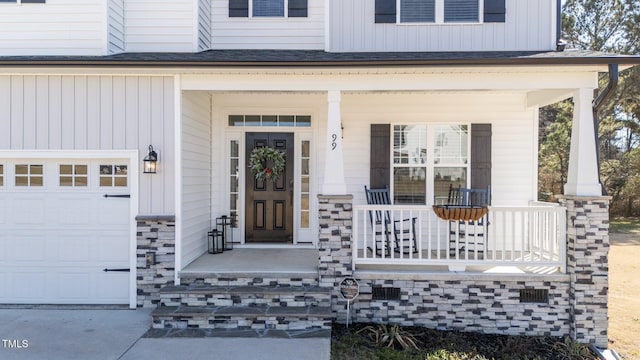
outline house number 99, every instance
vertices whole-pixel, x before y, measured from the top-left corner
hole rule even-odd
[[[337,136],[335,133],[331,135],[332,141],[331,143],[332,151],[336,149],[337,145],[336,140],[337,140]]]

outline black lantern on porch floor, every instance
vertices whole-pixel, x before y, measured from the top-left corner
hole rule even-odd
[[[222,233],[224,248],[225,252],[233,249],[233,229],[234,223],[233,216],[228,216],[224,215],[216,219],[216,227],[218,231]]]
[[[224,252],[224,247],[223,234],[216,229],[214,229],[208,232],[208,253],[212,254],[216,254]]]

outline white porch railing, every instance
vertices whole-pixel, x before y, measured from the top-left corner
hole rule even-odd
[[[541,268],[555,268],[564,273],[566,269],[566,209],[556,204],[533,202],[529,206],[515,207],[491,206],[486,217],[477,222],[446,221],[437,217],[430,206],[380,205],[356,205],[353,209],[353,268],[364,265],[408,265],[447,266],[450,270],[461,271],[470,266],[507,266]],[[376,213],[380,221],[376,223]]]

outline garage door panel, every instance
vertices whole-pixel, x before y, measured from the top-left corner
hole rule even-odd
[[[47,260],[47,254],[51,253],[46,240],[46,233],[35,233],[29,234],[12,232],[9,236],[8,245],[8,252],[13,260],[19,263],[22,262],[43,262]]]
[[[88,238],[88,234],[84,235],[67,235],[58,241],[60,250],[56,262],[63,264],[76,262],[89,263],[91,260],[90,256],[91,252],[91,244]]]
[[[6,220],[7,214],[7,210],[10,206],[9,200],[7,196],[0,195],[0,225],[3,225],[7,223],[7,218]]]
[[[17,270],[11,274],[8,282],[10,292],[17,301],[24,300],[33,302],[34,301],[42,301],[45,297],[48,283],[46,273],[30,271],[23,271]],[[24,285],[28,283],[28,287]]]
[[[126,238],[126,233],[118,232],[102,234],[96,238],[98,251],[96,260],[105,262],[121,264],[119,266],[128,264],[128,256],[129,252],[128,243],[123,241],[123,237]],[[127,257],[122,257],[124,253]]]
[[[56,211],[57,217],[56,222],[62,225],[81,225],[90,223],[91,219],[91,214],[96,211],[94,206],[92,206],[93,201],[91,199],[75,197],[73,198],[66,198],[58,199],[52,204],[51,208],[59,210]],[[90,193],[88,196],[92,196]]]
[[[125,198],[107,198],[100,202],[98,208],[99,209],[98,216],[98,223],[102,225],[125,225],[129,223],[128,211],[122,211],[124,203],[127,207],[129,203],[129,199]]]
[[[63,271],[57,274],[55,283],[63,285],[58,287],[56,297],[63,299],[67,299],[86,300],[91,298],[90,286],[91,288],[90,274],[86,272],[71,271],[65,272]]]
[[[9,255],[8,238],[6,232],[0,232],[0,267],[2,267],[3,266],[5,262],[9,261]],[[0,287],[1,290],[3,288],[1,287]]]
[[[100,298],[109,299],[113,301],[117,300],[119,298],[126,298],[128,295],[128,290],[124,287],[120,285],[124,282],[128,282],[129,272],[103,272],[102,274],[97,276],[97,283],[100,285],[96,287],[96,296]]]
[[[13,199],[11,203],[11,223],[22,225],[45,225],[45,201],[42,199],[34,199],[31,197],[20,196]],[[44,197],[44,193],[41,193],[40,197]]]

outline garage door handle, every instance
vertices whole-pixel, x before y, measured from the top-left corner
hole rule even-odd
[[[128,268],[116,268],[112,269],[106,268],[102,271],[107,272],[130,272],[130,269]]]
[[[107,198],[130,198],[130,194],[114,194],[116,195],[109,194],[105,194],[104,197]]]

